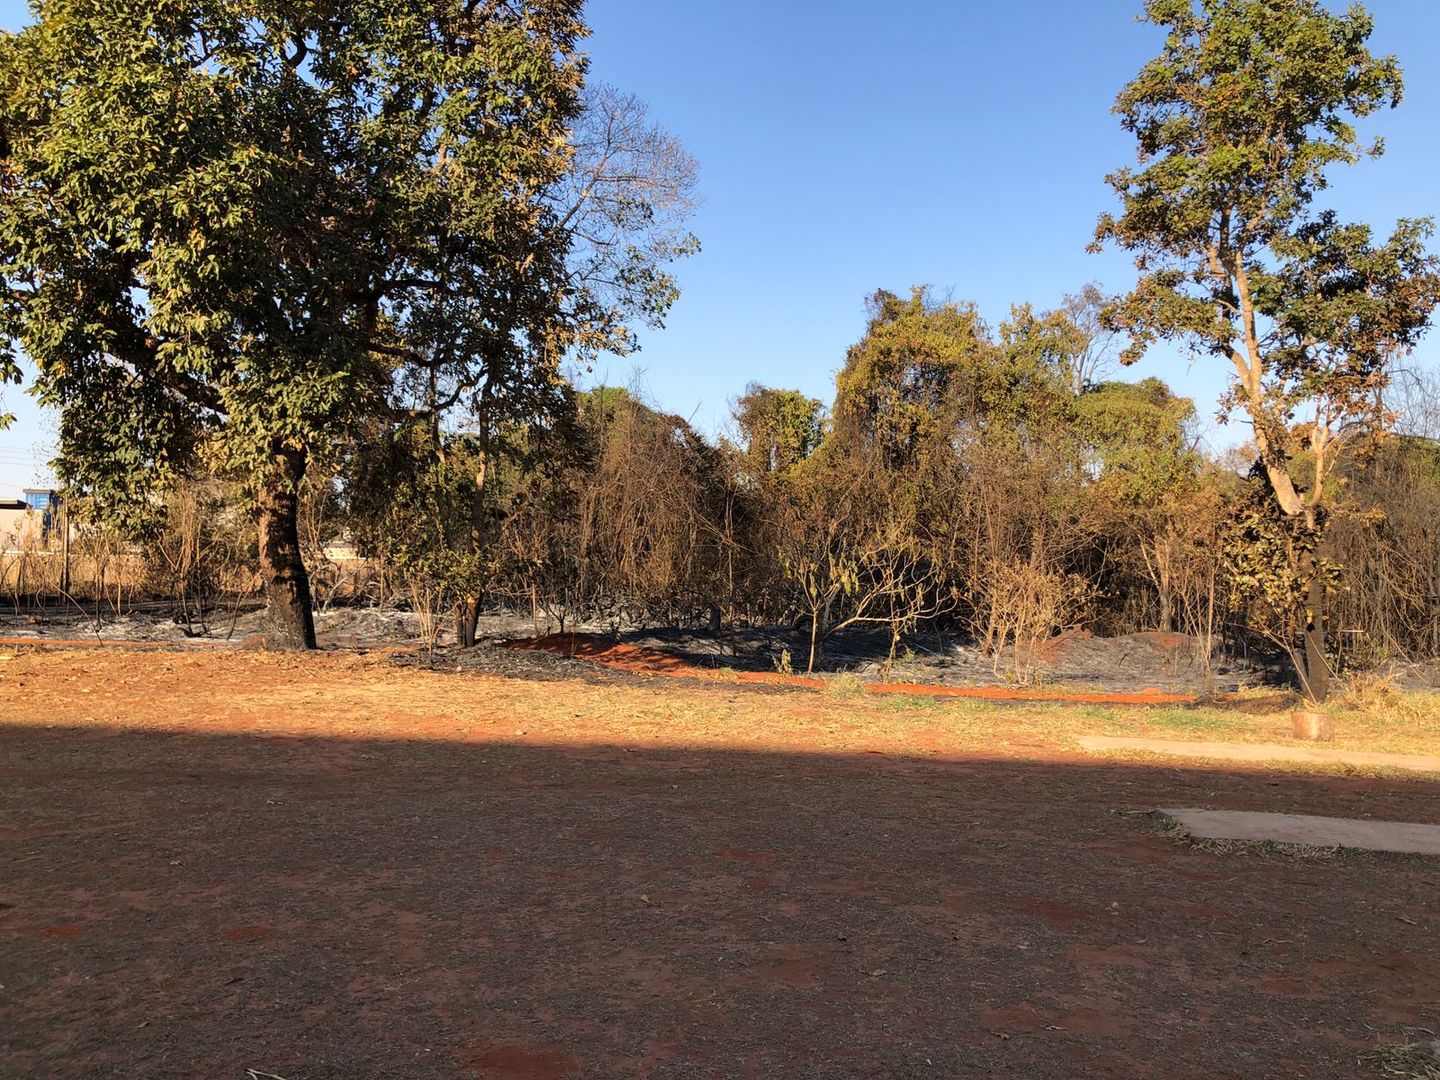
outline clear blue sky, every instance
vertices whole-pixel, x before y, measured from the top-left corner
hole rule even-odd
[[[1133,147],[1108,110],[1118,89],[1159,46],[1158,31],[1133,21],[1140,0],[1019,0],[984,4],[934,0],[684,0],[591,0],[593,76],[639,94],[700,160],[705,203],[693,223],[705,251],[678,268],[684,293],[663,332],[644,335],[641,353],[600,366],[609,382],[628,383],[638,367],[656,403],[714,432],[724,426],[730,402],[750,380],[798,388],[829,401],[834,373],[863,328],[863,298],[879,286],[898,291],[923,282],[977,304],[996,323],[1016,300],[1049,307],[1091,279],[1118,291],[1133,279],[1129,262],[1121,253],[1085,254],[1096,215],[1113,204],[1101,177],[1132,158]],[[1386,137],[1388,155],[1340,173],[1329,201],[1343,213],[1386,227],[1395,217],[1440,215],[1440,14],[1438,0],[1368,0],[1377,23],[1373,47],[1398,54],[1406,71],[1406,101],[1369,126]],[[0,497],[31,479],[45,421],[13,390],[6,396],[22,423],[0,436]],[[1195,398],[1207,418],[1224,383],[1223,371],[1157,351],[1127,376],[1159,375]],[[15,28],[28,18],[22,3],[0,0],[0,25]],[[1420,349],[1415,362],[1440,365],[1439,330]],[[1212,435],[1218,446],[1237,441],[1244,433],[1234,425]]]

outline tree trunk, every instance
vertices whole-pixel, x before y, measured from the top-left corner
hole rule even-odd
[[[1302,690],[1309,701],[1318,705],[1324,703],[1328,697],[1330,680],[1330,668],[1325,652],[1325,640],[1324,583],[1316,571],[1312,559],[1306,559],[1306,568],[1310,576],[1308,585],[1306,630],[1304,635],[1303,668],[1301,675]]]
[[[480,611],[480,599],[476,597],[468,597],[458,602],[456,608],[456,640],[461,647],[470,648],[476,646],[478,622]]]
[[[271,648],[316,649],[311,595],[308,574],[304,565],[298,535],[298,491],[306,466],[304,454],[284,449],[276,454],[274,470],[258,496],[257,516],[260,566],[267,607],[265,621],[267,643]]]
[[[485,485],[488,469],[488,454],[482,452],[474,477],[471,492],[469,525],[466,539],[469,554],[476,557],[483,548],[486,537]],[[478,621],[480,615],[481,599],[477,594],[460,599],[456,608],[456,640],[460,647],[472,648],[476,645]]]

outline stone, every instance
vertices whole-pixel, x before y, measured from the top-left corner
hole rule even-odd
[[[1291,714],[1293,736],[1297,739],[1312,741],[1331,741],[1334,737],[1334,721],[1330,715],[1321,711],[1307,710],[1297,710]]]
[[[1324,848],[1337,847],[1412,854],[1440,855],[1440,825],[1436,825],[1261,812],[1190,809],[1161,809],[1161,813],[1177,821],[1193,839],[1216,839],[1280,843]]]

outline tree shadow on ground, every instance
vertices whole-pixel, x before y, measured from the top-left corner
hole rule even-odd
[[[1095,763],[729,752],[677,749],[169,734],[0,727],[4,875],[0,880],[0,1050],[6,1077],[237,1077],[250,1068],[290,1079],[471,1077],[1355,1076],[1363,1049],[1431,1021],[1440,990],[1436,861],[1349,853],[1314,859],[1206,853],[1165,836],[1145,810],[1183,804],[1437,822],[1440,785],[1417,781]]]

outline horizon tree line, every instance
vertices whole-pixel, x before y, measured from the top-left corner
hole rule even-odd
[[[1439,592],[1432,534],[1411,508],[1432,489],[1433,442],[1397,435],[1389,380],[1440,302],[1430,219],[1402,219],[1387,235],[1319,206],[1332,170],[1382,150],[1358,137],[1356,123],[1401,100],[1399,62],[1368,51],[1373,21],[1357,4],[1338,16],[1317,0],[1144,0],[1142,17],[1165,33],[1162,51],[1119,92],[1114,111],[1136,141],[1136,162],[1107,176],[1120,208],[1099,218],[1094,242],[1134,253],[1137,283],[1117,298],[1089,288],[1052,313],[1021,305],[993,329],[968,305],[876,292],[865,337],[847,355],[830,409],[785,388],[750,387],[737,405],[738,445],[719,444],[621,394],[574,392],[565,366],[634,350],[636,328],[661,325],[678,292],[669,264],[699,247],[685,225],[695,203],[696,163],[632,96],[586,82],[581,0],[351,0],[319,8],[245,7],[209,0],[163,5],[44,0],[31,27],[0,37],[0,381],[17,381],[21,353],[35,364],[34,394],[60,410],[59,475],[92,517],[134,537],[160,533],[170,494],[206,476],[228,486],[250,518],[273,644],[314,648],[312,593],[300,532],[305,501],[334,504],[358,539],[454,617],[457,641],[474,644],[480,606],[506,582],[579,615],[794,618],[808,628],[808,665],[844,627],[883,627],[892,655],[919,628],[948,628],[1019,657],[1064,625],[1246,627],[1289,656],[1306,697],[1324,701],[1345,623],[1361,619],[1385,648],[1433,653]],[[1192,405],[1155,378],[1128,384],[1096,375],[1112,346],[1126,365],[1171,340],[1233,373],[1225,400],[1249,422],[1255,462],[1244,480],[1195,452]]]

